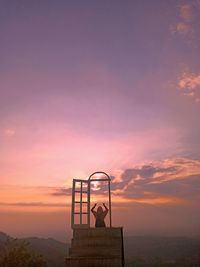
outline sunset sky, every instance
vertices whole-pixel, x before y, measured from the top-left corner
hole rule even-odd
[[[126,235],[143,235],[147,234],[170,235],[200,235],[200,122],[200,1],[150,0],[119,1],[65,0],[0,0],[0,231],[19,237],[32,235],[57,238],[63,240],[70,237],[70,219],[71,199],[70,190],[73,178],[87,179],[92,172],[99,170],[105,171],[112,176],[113,225],[123,225]]]

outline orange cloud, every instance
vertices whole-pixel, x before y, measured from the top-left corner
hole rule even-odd
[[[137,199],[133,199],[133,201],[132,202],[145,204],[154,205],[158,205],[175,204],[180,204],[184,202],[184,200],[180,198],[170,197],[164,196],[162,197],[145,198]]]
[[[179,22],[175,27],[175,32],[177,32],[177,33],[185,35],[191,32],[191,29],[189,25],[183,22]]]
[[[174,204],[181,204],[184,202],[193,201],[195,202],[198,197],[199,193],[200,193],[198,189],[200,184],[200,160],[189,159],[185,158],[178,158],[176,159],[168,159],[161,161],[145,163],[145,164],[122,171],[121,176],[121,180],[113,184],[113,192],[115,200],[120,201],[120,197],[130,201],[141,203],[152,204],[165,204],[169,203]]]
[[[164,195],[160,195],[156,193],[144,192],[144,194],[142,197],[132,198],[128,198],[124,197],[116,196],[113,198],[115,203],[120,206],[120,204],[131,205],[129,204],[138,203],[150,205],[157,205],[178,204],[176,205],[184,203],[186,201],[182,198],[176,197]]]
[[[179,77],[178,84],[178,88],[183,91],[183,95],[193,98],[196,102],[199,102],[200,100],[200,73],[184,72],[180,78]]]
[[[180,17],[185,20],[191,20],[192,16],[192,9],[190,5],[188,4],[183,4],[180,8]]]
[[[190,40],[194,37],[194,33],[193,24],[191,23],[193,16],[193,10],[192,5],[188,4],[184,4],[179,7],[179,17],[177,18],[177,22],[173,25],[171,25],[170,29],[172,34],[177,34],[182,36],[187,41],[192,41]]]
[[[186,88],[191,90],[196,89],[200,86],[200,74],[190,73],[183,73],[183,75],[181,79],[179,80],[178,84],[181,90],[182,89],[186,89]]]
[[[117,171],[118,178],[113,177],[112,190],[112,197],[113,203],[124,203],[128,204],[133,203],[139,203],[157,205],[174,204],[182,204],[193,199],[195,202],[198,195],[198,191],[197,189],[200,183],[199,174],[200,176],[200,160],[197,160],[185,158],[176,158],[174,159],[168,159],[161,161],[147,162],[129,169],[121,170],[121,174]],[[107,190],[107,186],[103,185],[96,191],[91,190],[92,194],[91,201],[100,203],[106,201],[105,197]],[[66,197],[70,190],[66,188],[55,188],[51,195],[58,198],[64,196]]]
[[[24,186],[16,185],[2,185],[0,191],[1,195],[0,202],[0,210],[3,211],[27,211],[25,212],[32,211],[48,211],[63,210],[63,208],[69,208],[71,201],[71,196],[64,196],[58,199],[57,199],[49,193],[53,190],[51,187]]]

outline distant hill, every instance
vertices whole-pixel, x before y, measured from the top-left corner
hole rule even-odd
[[[165,267],[169,266],[200,267],[200,238],[174,237],[151,237],[133,236],[131,237],[125,237],[124,241],[126,264],[125,266],[128,267],[141,266],[139,267],[148,266],[165,266]],[[51,238],[47,238],[27,237],[29,238],[18,239],[28,243],[29,248],[35,252],[42,255],[48,263],[48,267],[64,267],[64,260],[69,247],[69,245]],[[0,232],[0,250],[1,250],[6,240],[12,238],[4,233]]]
[[[196,266],[200,267],[200,238],[176,237],[162,237],[134,236],[132,237],[125,237],[124,245],[125,247],[125,255],[127,266],[183,266],[192,267]],[[140,265],[133,265],[133,262],[140,262]],[[160,264],[157,265],[153,263],[160,261]],[[170,265],[166,265],[163,263],[170,263]],[[141,265],[143,261],[144,265]],[[148,263],[152,262],[152,264],[152,265]],[[177,262],[180,265],[176,265]]]
[[[68,249],[69,245],[66,244],[62,242],[56,240],[52,238],[46,238],[48,239],[33,237],[28,237],[30,238],[21,239],[28,243],[31,250],[44,256],[45,260],[47,261],[48,267],[64,267],[65,259]]]
[[[2,232],[0,232],[0,241],[3,242],[4,242],[11,238],[11,237],[6,234]]]
[[[17,239],[20,241],[25,241],[28,245],[28,246],[32,251],[42,255],[46,261],[48,265],[48,267],[64,267],[65,265],[65,260],[66,254],[68,250],[69,245],[51,238],[46,238],[48,239],[43,238],[31,237],[27,237],[29,238]],[[0,232],[0,251],[3,247],[3,244],[9,239],[11,239],[11,237],[4,233]]]

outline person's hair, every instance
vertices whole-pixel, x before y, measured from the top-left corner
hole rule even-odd
[[[103,212],[103,209],[100,205],[97,209],[97,213],[99,213]]]

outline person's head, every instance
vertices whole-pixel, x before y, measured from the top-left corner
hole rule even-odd
[[[97,209],[97,212],[98,214],[103,212],[103,210],[101,206],[100,205]]]

